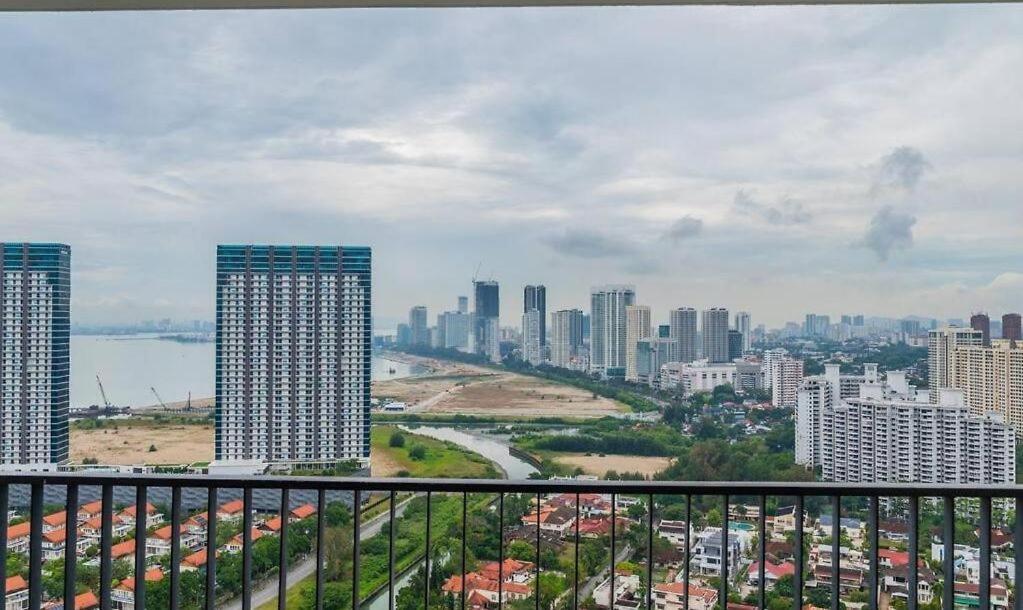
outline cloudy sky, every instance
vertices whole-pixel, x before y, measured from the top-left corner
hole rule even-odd
[[[218,243],[341,243],[373,246],[376,315],[383,328],[419,302],[438,312],[469,292],[473,270],[502,282],[504,323],[517,324],[522,284],[546,283],[550,308],[585,306],[591,284],[632,283],[659,320],[674,305],[752,310],[755,323],[778,324],[810,312],[961,317],[981,308],[996,313],[1023,306],[1023,6],[936,7],[415,10],[0,15],[0,240],[63,241],[73,247],[73,319],[82,324],[161,318],[213,318],[214,247]]]

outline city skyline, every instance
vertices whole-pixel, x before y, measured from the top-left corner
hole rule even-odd
[[[72,313],[79,324],[151,319],[210,319],[216,243],[363,243],[374,248],[381,273],[374,295],[380,318],[402,319],[412,303],[390,306],[410,291],[433,312],[464,293],[475,268],[512,289],[541,281],[549,287],[548,312],[581,305],[590,286],[608,282],[632,283],[655,313],[684,303],[700,310],[722,304],[774,326],[810,310],[839,313],[851,302],[866,315],[958,317],[969,311],[1014,311],[1022,285],[1016,224],[992,220],[1016,215],[1023,155],[1018,142],[1020,79],[1011,78],[1023,50],[1023,12],[1017,6],[907,7],[578,9],[410,12],[393,11],[290,13],[283,17],[254,13],[23,15],[0,21],[0,74],[7,86],[0,100],[0,192],[8,238],[63,242],[75,249]],[[66,41],[96,38],[86,53]],[[501,323],[515,323],[520,313],[506,306]],[[394,35],[366,38],[376,27]]]

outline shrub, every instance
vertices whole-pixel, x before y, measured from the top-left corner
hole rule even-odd
[[[409,457],[414,460],[419,461],[423,461],[426,457],[426,450],[424,446],[416,444],[412,447],[409,452]]]
[[[389,441],[389,446],[393,448],[399,448],[404,447],[405,443],[405,436],[400,432],[396,431],[391,434]]]

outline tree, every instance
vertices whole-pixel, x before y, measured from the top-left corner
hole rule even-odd
[[[351,522],[351,513],[346,505],[340,502],[332,502],[326,505],[325,513],[326,523],[328,527],[336,528],[346,526]]]
[[[409,451],[409,457],[413,460],[417,461],[421,461],[426,459],[426,450],[424,446],[419,444],[415,444]]]
[[[391,435],[389,439],[389,446],[393,448],[400,448],[404,447],[405,443],[405,439],[404,435],[400,432],[396,430]]]

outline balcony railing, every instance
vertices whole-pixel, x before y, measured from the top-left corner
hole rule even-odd
[[[332,607],[325,604],[325,537],[328,503],[337,501],[360,509],[351,511],[351,569],[348,575],[353,610],[365,605],[367,591],[360,592],[362,528],[372,523],[386,539],[386,580],[377,588],[387,596],[389,610],[395,609],[397,518],[405,500],[425,497],[425,544],[415,565],[424,575],[422,607],[431,605],[431,570],[437,560],[435,500],[442,497],[460,502],[460,512],[447,510],[461,539],[446,546],[456,557],[454,574],[466,575],[470,535],[470,515],[497,513],[497,595],[481,605],[499,610],[511,599],[531,599],[536,608],[579,607],[585,594],[580,576],[580,524],[594,507],[583,498],[603,497],[609,549],[604,569],[609,576],[608,610],[619,604],[617,567],[630,549],[623,539],[630,530],[632,543],[645,540],[645,549],[632,565],[640,565],[641,587],[621,607],[690,609],[690,586],[676,593],[682,603],[672,605],[662,590],[655,599],[654,552],[659,513],[671,506],[678,519],[665,518],[664,536],[679,536],[680,521],[685,523],[677,582],[690,583],[697,543],[715,547],[703,559],[717,557],[717,607],[736,589],[733,559],[721,563],[722,549],[731,549],[733,507],[741,503],[753,513],[743,530],[758,541],[751,555],[761,566],[755,582],[756,607],[767,608],[768,504],[773,499],[791,499],[794,563],[792,607],[803,608],[807,553],[804,548],[808,500],[831,510],[830,537],[830,560],[818,563],[819,584],[829,588],[831,609],[836,610],[854,572],[842,572],[842,500],[857,501],[866,515],[866,589],[868,610],[879,608],[880,574],[879,511],[896,509],[906,514],[909,557],[919,558],[921,504],[940,515],[944,583],[956,582],[956,501],[966,499],[979,527],[979,574],[971,588],[981,610],[992,607],[992,504],[1004,510],[1004,522],[1012,525],[1011,541],[1015,550],[1023,546],[1023,527],[1019,518],[1023,486],[872,485],[868,484],[636,482],[562,480],[540,481],[269,477],[129,476],[105,474],[14,474],[0,476],[0,511],[27,510],[28,597],[12,597],[9,582],[7,607],[41,608],[54,601],[52,593],[44,598],[44,558],[53,556],[53,543],[63,541],[63,600],[75,600],[81,555],[80,530],[94,536],[96,520],[88,511],[98,508],[98,553],[89,559],[99,564],[99,602],[101,608],[146,607],[147,577],[137,577],[153,570],[144,540],[169,536],[169,543],[150,547],[169,549],[169,599],[160,603],[175,609],[181,606],[183,535],[192,547],[205,540],[205,567],[199,565],[204,589],[202,605],[209,610],[227,602],[251,609],[254,586],[253,552],[256,514],[277,511],[278,522],[271,518],[260,526],[278,530],[277,591],[289,590],[289,524],[303,517],[310,526],[315,608]],[[517,582],[518,597],[505,595],[510,575],[504,573],[508,551],[505,500],[515,498],[521,507],[525,496],[529,505],[516,520],[525,526],[536,523],[532,562],[527,595]],[[241,587],[237,601],[217,596],[217,561],[228,553],[217,544],[218,522],[226,520],[225,511],[240,523]],[[541,551],[546,538],[563,540],[572,564],[570,585],[554,600],[540,598]],[[134,536],[134,586],[113,591],[115,525],[126,540]],[[716,536],[694,544],[693,510],[720,510]],[[908,610],[918,609],[919,569],[911,558],[905,582]],[[566,527],[545,521],[541,511],[551,510],[552,498],[562,501],[557,505],[575,514]],[[9,528],[0,528],[0,551],[23,552],[24,526],[12,540]],[[468,599],[464,577],[460,586],[445,592],[459,610],[483,603]],[[943,587],[940,606],[950,610],[963,603],[956,586]],[[154,530],[159,509],[146,507],[155,502],[169,506],[169,530]],[[64,508],[64,535],[51,535],[60,528],[60,513],[44,514],[57,503]],[[1023,562],[1016,561],[1011,580],[1023,584]],[[7,562],[0,562],[0,582],[7,582]],[[277,595],[279,609],[287,607],[286,595]],[[187,514],[205,507],[205,517]],[[291,517],[299,503],[307,510]],[[1014,607],[1021,608],[1020,596],[1015,594]],[[124,517],[114,515],[119,503]]]

